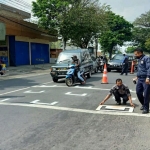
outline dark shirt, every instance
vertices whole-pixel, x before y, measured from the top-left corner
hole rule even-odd
[[[128,64],[128,56],[125,56],[123,62],[123,63]]]
[[[116,85],[114,85],[111,89],[109,93],[109,95],[111,95],[117,90],[119,94],[123,95],[126,94],[127,96],[131,96],[130,90],[129,90],[128,86],[127,86],[123,84],[119,87]]]
[[[137,77],[140,78],[146,78],[146,77],[150,78],[150,57],[143,55],[138,61],[138,66]]]

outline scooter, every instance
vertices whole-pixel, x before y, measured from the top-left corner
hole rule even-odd
[[[65,82],[68,87],[72,86],[73,85],[78,82],[81,84],[82,84],[82,82],[78,77],[76,73],[76,69],[75,65],[71,65],[70,64],[69,69],[66,75],[66,79]],[[83,71],[79,72],[81,73],[81,77],[82,75],[84,79],[85,78],[84,73]]]

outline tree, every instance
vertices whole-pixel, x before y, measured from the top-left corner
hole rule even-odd
[[[111,58],[113,50],[114,47],[118,45],[121,46],[122,46],[124,42],[129,41],[131,40],[132,36],[132,32],[131,32],[133,25],[127,21],[122,17],[113,13],[114,12],[109,11],[108,14],[108,20],[107,25],[108,23],[109,30],[106,31],[101,33],[99,42],[100,42],[101,45],[103,49],[109,53],[109,58]]]
[[[130,46],[130,48],[129,46],[125,52],[128,53],[133,53],[136,47],[134,46]]]
[[[150,38],[146,40],[145,45],[146,48],[149,52],[150,50]]]
[[[62,36],[62,37],[64,41],[64,46],[68,39],[70,39],[72,43],[79,47],[85,48],[89,42],[92,37],[96,35],[96,33],[100,31],[100,29],[105,29],[106,16],[105,13],[107,9],[108,11],[108,6],[105,5],[99,6],[97,0],[75,0],[77,1],[71,0],[38,0],[35,2],[33,2],[33,10],[34,16],[38,17],[39,18],[38,22],[39,26],[49,31],[52,27],[53,28],[57,30],[58,35]]]
[[[73,21],[69,22],[71,23],[70,36],[71,42],[75,45],[82,48],[87,48],[88,43],[89,43],[93,36],[94,38],[95,36],[94,40],[96,38],[97,34],[98,33],[105,29],[106,29],[106,17],[107,19],[106,12],[106,8],[107,10],[109,9],[108,7],[103,5],[102,7],[97,4],[98,3],[94,3],[89,5],[82,7],[84,8],[79,7],[82,5],[79,5],[74,9],[70,12],[70,17],[71,15],[72,19],[67,19],[69,20],[76,20],[72,22]]]
[[[134,22],[134,26],[135,26],[133,30],[133,40],[136,46],[140,46],[144,51],[149,52],[150,52],[150,50],[148,45],[149,41],[148,43],[149,40],[148,40],[150,37],[150,11],[146,12],[145,14],[141,14],[140,17],[136,18]]]

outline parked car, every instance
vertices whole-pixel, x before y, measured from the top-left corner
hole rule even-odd
[[[108,60],[107,69],[109,73],[111,70],[115,70],[120,71],[122,70],[122,65],[124,58],[123,54],[116,54],[109,62]],[[135,58],[134,54],[126,54],[127,57],[128,55],[129,65],[128,69],[130,70],[131,69],[132,61],[136,60],[135,59]]]
[[[95,56],[91,55],[91,56],[93,63],[93,68],[92,72],[95,73],[97,73],[99,68],[98,62]]]
[[[77,56],[80,61],[80,69],[84,71],[84,75],[85,73],[89,79],[91,76],[92,71],[93,67],[93,63],[90,55],[88,50],[86,49],[77,49],[75,50],[66,50],[60,53],[58,57],[57,61],[55,65],[51,67],[51,71],[50,74],[54,82],[57,82],[59,79],[67,77],[66,76],[66,74],[68,70],[70,65],[71,65],[72,59],[71,57],[74,55],[78,55]]]

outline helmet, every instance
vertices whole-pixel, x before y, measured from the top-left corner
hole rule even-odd
[[[72,58],[74,59],[72,60],[74,60],[78,59],[77,58],[76,54],[75,56],[74,54]]]

